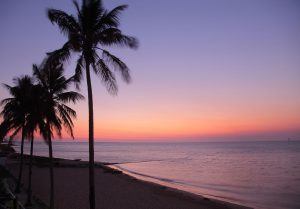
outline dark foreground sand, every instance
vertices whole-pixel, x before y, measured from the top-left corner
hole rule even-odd
[[[95,170],[96,198],[96,208],[99,209],[204,209],[247,208],[245,207],[205,198],[199,196],[165,187],[159,185],[138,180],[125,174],[121,174],[105,167],[99,165]],[[86,162],[78,162],[66,160],[58,160],[54,171],[55,177],[55,209],[89,209],[88,188],[88,168]],[[33,194],[47,204],[49,201],[49,169],[42,163],[35,161],[32,178],[33,180]],[[7,159],[7,167],[13,175],[17,177],[18,169],[18,159]],[[28,166],[25,165],[23,181],[26,187],[28,178]]]

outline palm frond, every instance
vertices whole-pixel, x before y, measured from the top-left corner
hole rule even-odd
[[[1,106],[5,105],[13,101],[15,99],[13,98],[8,98],[1,100],[0,105]]]
[[[63,47],[57,50],[50,52],[47,53],[48,56],[46,60],[45,65],[47,66],[55,64],[62,63],[70,59],[71,53],[72,48],[70,43],[68,40],[63,46]]]
[[[49,113],[47,119],[46,119],[47,121],[50,125],[50,133],[53,138],[54,132],[55,131],[58,136],[61,137],[62,126],[62,122],[60,118],[58,117],[59,113],[55,108],[55,107],[50,108],[52,109]]]
[[[81,13],[79,5],[77,1],[73,0],[73,3],[75,7],[78,14],[81,15]]]
[[[106,61],[112,64],[115,70],[120,72],[124,81],[127,83],[129,83],[131,81],[131,77],[129,71],[129,69],[125,63],[123,62],[117,57],[109,53],[108,51],[104,50],[103,51],[103,56]]]
[[[77,61],[76,67],[75,69],[75,73],[73,77],[72,78],[75,84],[76,89],[79,89],[79,85],[83,78],[84,61],[84,60],[83,56],[80,56],[78,60]]]
[[[60,10],[52,9],[48,9],[47,13],[48,15],[49,20],[53,23],[56,23],[62,32],[63,33],[67,35],[77,34],[80,32],[80,28],[75,18],[71,15],[69,15],[64,12]]]
[[[40,81],[41,85],[46,86],[47,84],[45,80],[44,76],[41,69],[43,65],[42,63],[41,67],[36,66],[38,65],[33,64],[33,68],[32,66],[33,71],[33,75],[38,81],[39,83]],[[45,62],[48,60],[43,61]]]
[[[84,96],[77,92],[71,91],[67,91],[69,92],[65,92],[57,94],[54,98],[56,100],[60,102],[64,102],[65,103],[71,102],[75,103],[80,100],[85,98],[84,97]]]
[[[9,85],[4,83],[3,83],[2,86],[9,91],[13,88]]]
[[[12,134],[11,133],[10,138],[12,138],[12,139],[19,133],[22,128],[21,125],[20,127],[16,127]]]
[[[117,94],[118,90],[117,84],[115,76],[112,72],[104,62],[103,60],[99,58],[96,64],[91,64],[93,65],[93,69],[95,73],[95,74],[99,76],[106,87],[107,90],[110,94],[115,95]]]
[[[74,118],[74,120],[77,116],[76,111],[71,108],[68,106],[64,104],[60,104],[60,106],[62,106],[66,112],[70,117],[70,118]]]
[[[73,132],[73,128],[74,124],[73,124],[71,116],[72,117],[76,117],[76,112],[70,108],[68,107],[70,109],[66,109],[64,105],[59,105],[57,106],[58,110],[58,111],[64,126],[69,134],[70,134],[73,139],[74,137]],[[70,114],[71,111],[74,114]],[[72,111],[69,110],[71,109]]]
[[[114,46],[128,47],[133,49],[137,49],[139,44],[137,39],[134,37],[129,36],[122,34],[122,33],[119,29],[111,27],[112,28],[108,28],[95,34],[95,38],[96,42],[102,45],[107,46]]]
[[[104,29],[108,27],[118,27],[120,23],[120,21],[119,16],[121,12],[127,8],[128,8],[128,5],[121,5],[119,6],[108,12],[109,11],[105,11],[103,15],[98,23],[96,27],[96,29]]]

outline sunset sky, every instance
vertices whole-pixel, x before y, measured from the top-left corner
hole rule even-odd
[[[109,95],[95,75],[93,81],[95,122],[95,138],[102,140],[247,140],[262,140],[269,139],[284,140],[289,137],[300,139],[300,0],[191,0],[184,1],[170,0],[104,0],[104,5],[109,9],[122,4],[129,4],[129,9],[124,12],[121,19],[121,27],[124,33],[135,36],[140,40],[140,48],[136,50],[113,48],[112,51],[130,66],[133,82],[129,85],[119,82],[119,94],[115,97]],[[1,29],[0,48],[0,82],[11,84],[12,77],[32,73],[32,63],[40,63],[46,52],[56,49],[62,46],[66,39],[46,17],[46,8],[55,8],[75,13],[72,1],[50,0],[2,0],[0,7],[0,23]],[[88,137],[88,124],[87,99],[74,106],[79,116],[75,124],[75,136],[80,140]],[[66,68],[66,74],[71,75],[74,70],[74,61],[70,61]],[[0,100],[8,96],[5,90],[0,88]],[[85,80],[80,90],[86,95]]]

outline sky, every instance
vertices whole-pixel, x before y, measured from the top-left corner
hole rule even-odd
[[[124,33],[138,38],[140,43],[138,51],[115,47],[110,50],[124,61],[130,68],[133,81],[128,85],[119,80],[119,96],[108,95],[99,78],[93,75],[95,138],[99,140],[251,140],[273,140],[300,139],[300,0],[189,0],[185,1],[169,0],[104,0],[105,8],[110,9],[121,4],[128,4],[129,8],[121,15],[121,28]],[[32,73],[32,63],[39,64],[47,52],[54,50],[62,46],[66,39],[46,17],[46,8],[60,9],[72,13],[76,12],[71,1],[65,0],[2,0],[0,7],[0,25],[1,29],[0,48],[0,82],[11,84],[13,77]],[[75,138],[85,140],[88,135],[88,118],[87,99],[73,106],[77,112],[75,124]],[[66,64],[66,76],[72,75],[75,66],[74,61],[75,57]],[[1,87],[0,100],[9,96]],[[81,87],[81,93],[86,95],[85,81]],[[63,138],[70,138],[65,133]]]

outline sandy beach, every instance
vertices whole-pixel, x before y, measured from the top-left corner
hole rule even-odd
[[[152,183],[142,181],[112,169],[98,162],[95,170],[96,188],[96,208],[101,209],[203,209],[222,209],[228,208],[237,209],[248,208],[241,206],[216,200],[205,198],[198,195],[191,194]],[[88,164],[85,162],[70,160],[56,159],[55,166],[55,209],[80,209],[89,208],[88,193]],[[44,158],[35,158],[33,169],[33,194],[38,198],[47,204],[49,196],[49,171]],[[18,170],[18,158],[7,158],[6,166],[14,176],[17,176]],[[27,187],[27,166],[25,166],[23,178],[24,186]]]

